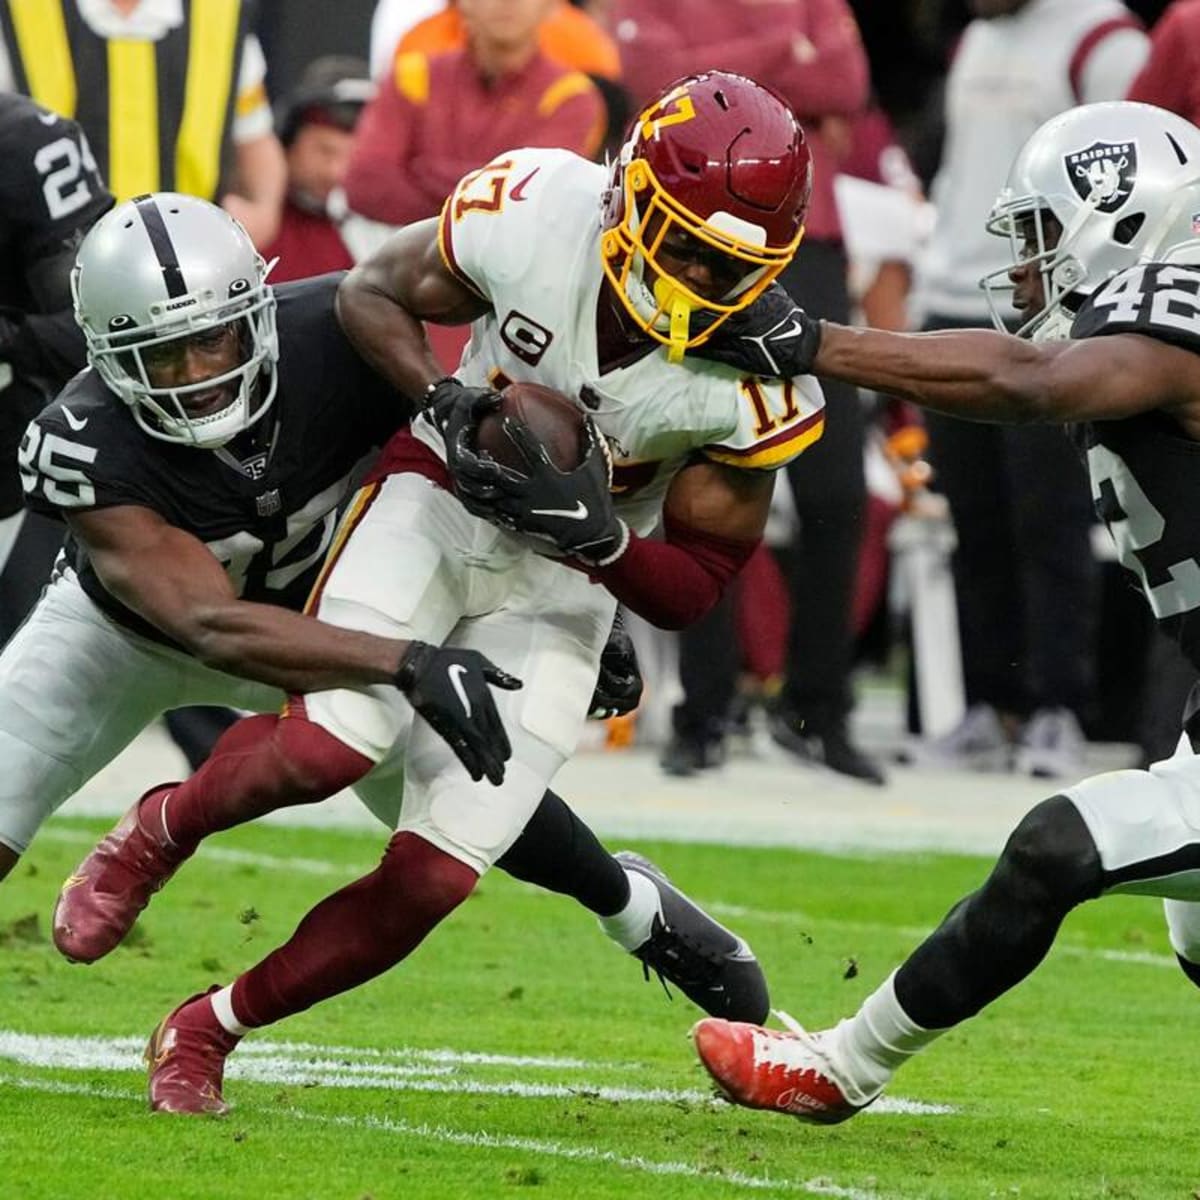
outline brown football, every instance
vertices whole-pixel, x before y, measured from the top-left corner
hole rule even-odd
[[[563,393],[538,383],[518,382],[507,386],[501,391],[502,402],[498,409],[486,415],[479,423],[476,446],[501,464],[520,470],[526,465],[521,452],[503,430],[502,421],[505,416],[521,421],[544,446],[551,460],[560,470],[569,471],[580,465],[585,451],[585,416],[580,406]]]

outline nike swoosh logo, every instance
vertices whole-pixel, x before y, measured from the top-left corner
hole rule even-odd
[[[782,340],[797,337],[803,332],[802,327],[799,322],[793,318],[792,323],[790,328],[780,333],[775,333],[768,335],[770,340]]]
[[[537,167],[515,185],[509,192],[510,199],[515,202],[523,202],[527,197],[523,194],[526,186],[541,169]]]
[[[472,707],[462,682],[462,678],[467,672],[467,667],[461,664],[452,664],[446,670],[456,694],[468,719],[472,714]]]
[[[531,515],[538,515],[555,516],[573,520],[582,520],[588,518],[589,512],[587,507],[580,499],[574,508],[568,510],[548,509],[544,510],[530,509]]]
[[[76,432],[83,430],[88,423],[89,418],[78,418],[63,404],[61,410],[70,428]]]
[[[746,941],[739,936],[735,934],[736,947],[727,954],[726,958],[736,961],[749,962],[756,961],[756,957]]]

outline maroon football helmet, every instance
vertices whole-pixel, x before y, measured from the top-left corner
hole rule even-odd
[[[791,259],[801,238],[811,187],[811,160],[800,125],[790,107],[777,94],[743,76],[712,70],[677,81],[637,117],[615,163],[605,202],[601,248],[605,273],[628,312],[647,334],[670,347],[673,361],[703,340],[730,314],[750,305]],[[709,256],[714,252],[733,260],[725,273],[738,281],[718,300],[699,296],[660,264],[664,243],[678,241],[681,230]],[[695,310],[716,315],[694,336],[688,326]]]

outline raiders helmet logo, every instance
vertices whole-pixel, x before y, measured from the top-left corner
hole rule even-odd
[[[1087,148],[1066,155],[1064,161],[1067,174],[1078,195],[1085,201],[1093,197],[1098,211],[1112,214],[1123,205],[1131,193],[1136,178],[1137,162],[1137,147],[1135,142],[1110,143],[1097,141]]]

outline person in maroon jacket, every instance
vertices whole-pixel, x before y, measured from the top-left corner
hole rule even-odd
[[[831,320],[850,321],[846,258],[832,180],[852,140],[850,119],[868,105],[870,68],[848,0],[690,0],[682,22],[677,0],[613,0],[610,18],[622,56],[622,77],[637,109],[661,87],[680,74],[709,67],[740,72],[778,91],[802,119],[813,158],[813,191],[802,244],[780,281],[797,302]],[[772,736],[799,764],[822,766],[874,785],[885,782],[879,766],[850,740],[846,723],[853,704],[850,683],[853,643],[850,617],[866,509],[866,489],[863,468],[864,419],[856,388],[836,381],[824,386],[829,416],[825,437],[805,457],[805,470],[786,469],[802,528],[789,558],[792,611],[784,685],[770,718]],[[726,686],[713,686],[712,663],[726,659],[732,636],[722,611],[687,632],[680,659],[686,700],[675,712],[673,737],[662,758],[666,772],[687,775],[722,761]]]
[[[1200,122],[1200,0],[1174,0],[1150,32],[1151,49],[1149,57],[1129,88],[1127,99],[1156,105],[1179,114],[1194,124]]]
[[[348,204],[355,213],[384,223],[402,225],[436,215],[444,199],[461,177],[507,150],[524,146],[565,148],[590,158],[597,152],[606,127],[604,100],[588,76],[552,63],[538,48],[538,28],[551,7],[550,0],[461,0],[458,5],[469,32],[466,49],[435,55],[401,54],[362,116],[345,185]]]
[[[279,259],[270,276],[274,284],[353,267],[354,259],[342,239],[337,221],[331,213],[330,199],[342,185],[350,159],[356,125],[364,107],[375,91],[366,62],[350,56],[328,56],[316,60],[308,66],[296,87],[281,100],[276,112],[277,132],[287,154],[288,188],[277,236],[260,250],[266,260]]]

